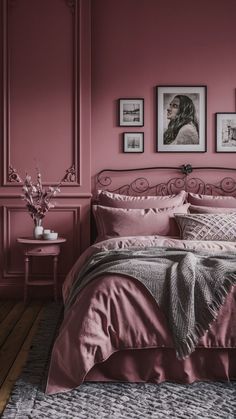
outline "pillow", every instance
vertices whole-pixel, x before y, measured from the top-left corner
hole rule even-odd
[[[118,194],[106,191],[98,190],[98,205],[109,207],[118,208],[140,209],[157,208],[166,208],[178,206],[182,205],[186,200],[187,192],[183,191],[175,195],[159,196],[130,196]]]
[[[228,214],[234,212],[236,212],[236,208],[230,208],[216,207],[200,206],[190,205],[189,210],[190,213],[193,214],[203,214],[220,213],[224,213]]]
[[[181,238],[185,240],[203,240],[236,241],[236,212],[229,214],[190,214],[184,215],[180,214],[176,214],[175,217],[180,229],[181,233]]]
[[[190,193],[188,193],[188,197],[187,198],[188,202],[192,205],[201,206],[219,207],[228,208],[236,208],[236,198],[235,198],[231,196],[221,196],[205,195]]]
[[[133,209],[113,208],[96,205],[93,206],[93,210],[96,222],[98,234],[98,241],[111,237],[137,236],[148,235],[179,236],[179,231],[174,216],[175,212],[187,214],[188,210],[189,204],[185,204],[176,208],[177,207],[162,209],[155,208],[143,209]]]

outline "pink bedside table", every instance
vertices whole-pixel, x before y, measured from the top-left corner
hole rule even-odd
[[[40,286],[49,285],[53,286],[54,290],[54,298],[56,302],[58,297],[57,276],[57,269],[58,257],[60,253],[60,247],[62,243],[66,242],[66,238],[60,238],[60,237],[56,240],[49,240],[25,238],[18,238],[17,241],[22,245],[24,254],[25,271],[24,294],[24,302],[28,301],[27,300],[27,296],[28,286]],[[29,257],[33,256],[38,257],[49,256],[53,257],[53,280],[29,280]]]

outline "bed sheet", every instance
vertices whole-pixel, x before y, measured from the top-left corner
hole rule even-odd
[[[82,290],[74,303],[65,315],[60,331],[53,348],[46,392],[49,393],[67,391],[80,385],[95,365],[102,363],[112,355],[120,351],[132,349],[159,348],[173,349],[173,344],[166,320],[150,293],[141,283],[132,278],[118,275],[103,275],[95,279]],[[176,238],[152,236],[111,239],[95,244],[86,250],[73,267],[66,278],[63,289],[63,296],[65,302],[78,271],[89,257],[100,250],[108,250],[122,248],[136,247],[159,246],[185,248],[198,250],[203,249],[212,252],[236,252],[236,242],[215,242],[183,241]],[[233,287],[220,311],[216,321],[211,326],[199,342],[198,348],[236,348],[236,287]]]

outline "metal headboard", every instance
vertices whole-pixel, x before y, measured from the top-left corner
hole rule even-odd
[[[160,167],[147,167],[131,169],[105,169],[99,172],[96,177],[96,189],[104,189],[113,192],[128,195],[167,195],[176,193],[183,189],[189,192],[211,195],[225,195],[236,196],[236,168],[218,167],[194,167],[190,164],[185,164],[179,167],[166,166]],[[167,180],[156,182],[157,173],[169,171],[169,176],[172,171],[176,172],[176,175]],[[230,175],[221,175],[222,172],[231,172],[235,172],[235,178]],[[122,179],[123,175],[128,175],[128,179],[124,184]],[[198,173],[198,172],[205,173],[205,180]],[[137,174],[141,172],[145,172],[145,177]],[[151,179],[148,178],[149,174]],[[196,176],[194,172],[198,174]]]

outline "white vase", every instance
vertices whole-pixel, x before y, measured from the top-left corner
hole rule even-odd
[[[34,228],[33,235],[35,239],[41,239],[43,236],[43,226],[41,224],[41,220],[38,220],[38,221]]]

